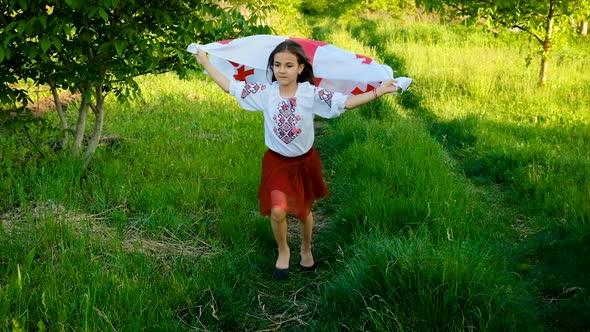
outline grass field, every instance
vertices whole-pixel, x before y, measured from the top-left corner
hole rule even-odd
[[[582,75],[590,65],[587,39],[571,40],[554,53],[549,86],[536,88],[537,63],[526,66],[526,57],[535,53],[535,45],[518,36],[504,33],[496,37],[474,29],[423,22],[404,23],[377,17],[360,17],[336,22],[329,19],[308,20],[305,37],[321,39],[391,64],[397,74],[415,79],[411,89],[401,95],[386,97],[333,120],[318,120],[317,143],[331,195],[316,205],[315,257],[322,264],[316,273],[293,272],[286,283],[273,280],[270,272],[277,251],[268,220],[258,215],[256,194],[264,145],[261,114],[243,111],[198,70],[182,81],[172,74],[140,77],[143,95],[124,105],[109,100],[106,132],[116,143],[100,147],[88,170],[48,147],[56,132],[31,124],[29,131],[45,158],[22,136],[1,134],[0,191],[0,330],[106,330],[113,331],[154,330],[314,330],[427,331],[431,330],[538,331],[579,331],[590,325],[590,109],[590,77]],[[296,223],[290,231],[291,252],[298,253]]]

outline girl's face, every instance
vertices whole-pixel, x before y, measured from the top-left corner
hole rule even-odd
[[[289,86],[297,84],[297,78],[304,68],[304,64],[299,64],[296,55],[293,54],[287,51],[276,53],[274,57],[274,61],[272,65],[272,70],[275,77],[281,86]]]

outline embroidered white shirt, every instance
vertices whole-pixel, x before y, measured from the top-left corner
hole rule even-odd
[[[315,114],[324,118],[336,118],[345,111],[346,95],[317,87],[308,83],[299,83],[295,96],[288,98],[280,97],[279,85],[276,81],[271,84],[251,83],[240,81],[230,80],[229,93],[235,97],[239,105],[247,111],[263,111],[264,121],[265,144],[268,148],[284,156],[291,157],[302,155],[311,149],[315,136],[313,122]]]

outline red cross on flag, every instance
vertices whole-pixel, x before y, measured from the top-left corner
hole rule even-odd
[[[203,45],[190,44],[186,50],[191,53],[197,53],[199,48],[209,53],[211,63],[228,78],[249,82],[271,82],[267,74],[268,58],[273,49],[280,43],[288,39],[298,42],[303,48],[311,62],[316,80],[316,85],[332,91],[348,94],[358,94],[372,90],[379,86],[382,81],[393,78],[393,71],[389,66],[381,64],[366,56],[360,55],[337,47],[331,44],[314,40],[299,38],[270,35],[254,35],[246,37],[215,42]],[[412,79],[405,77],[396,77],[398,87],[404,91],[409,87]]]

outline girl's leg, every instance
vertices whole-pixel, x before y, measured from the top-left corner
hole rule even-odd
[[[278,248],[278,257],[274,266],[279,269],[285,269],[289,268],[290,252],[287,240],[287,234],[288,226],[286,217],[287,215],[286,209],[279,206],[273,206],[271,209],[270,216],[271,224],[274,235]]]
[[[306,267],[310,267],[314,266],[315,262],[312,253],[312,234],[314,223],[312,212],[311,211],[306,218],[299,220],[300,231],[301,237],[301,256],[300,265]]]

